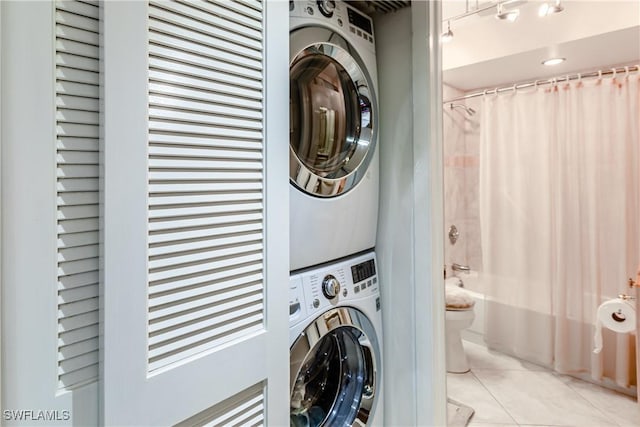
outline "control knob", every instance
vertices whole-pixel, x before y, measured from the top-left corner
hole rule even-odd
[[[327,275],[323,280],[322,285],[322,290],[325,297],[329,299],[333,299],[339,294],[340,290],[340,283],[335,277],[331,275]]]
[[[318,0],[317,2],[319,10],[321,14],[328,18],[331,18],[336,7],[336,2],[333,0]]]

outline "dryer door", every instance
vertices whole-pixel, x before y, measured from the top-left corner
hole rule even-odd
[[[362,60],[344,38],[328,29],[317,27],[305,27],[292,32],[290,38],[290,181],[301,190],[317,197],[335,197],[352,189],[364,176],[374,153],[377,134],[377,107],[371,79]]]
[[[290,426],[322,426],[343,427],[350,426],[365,426],[375,409],[376,391],[379,381],[380,349],[373,325],[363,313],[351,307],[341,307],[327,311],[308,326],[291,347],[290,360]]]

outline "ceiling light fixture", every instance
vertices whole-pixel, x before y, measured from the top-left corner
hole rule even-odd
[[[565,61],[567,59],[565,58],[551,58],[542,62],[542,65],[548,66],[552,66],[557,65]]]
[[[442,42],[449,42],[453,39],[454,35],[450,27],[450,21],[447,22],[448,29],[446,32],[442,33],[441,38]]]
[[[561,12],[565,9],[564,8],[561,4],[561,0],[555,0],[555,2],[552,6],[550,3],[546,2],[541,5],[537,14],[541,17],[547,16],[553,14]]]
[[[499,3],[497,7],[496,19],[510,21],[508,22],[513,22],[518,18],[519,14],[519,10],[515,9],[507,11],[503,11],[503,3]]]

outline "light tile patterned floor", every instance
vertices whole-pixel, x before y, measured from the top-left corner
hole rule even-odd
[[[448,397],[452,398],[473,408],[475,412],[470,422],[469,427],[550,426],[601,427],[640,427],[640,406],[633,397],[600,387],[596,385],[567,376],[558,374],[535,365],[489,350],[483,346],[465,341],[464,345],[472,370],[464,374],[447,374]]]

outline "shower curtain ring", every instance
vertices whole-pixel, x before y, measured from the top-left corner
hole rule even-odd
[[[629,66],[626,66],[624,67],[625,71],[625,79],[628,79],[629,75]]]
[[[578,73],[577,76],[578,83],[581,83],[581,79],[582,79],[581,73]]]
[[[615,80],[616,78],[617,70],[615,68],[611,68],[613,75],[612,79]]]
[[[598,70],[598,77],[600,81],[602,78],[602,70]]]

